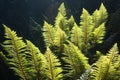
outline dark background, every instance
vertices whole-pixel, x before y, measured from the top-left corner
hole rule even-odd
[[[38,29],[37,31],[31,27],[34,26],[41,26],[43,25],[43,21],[45,20],[52,24],[54,24],[54,19],[57,14],[57,10],[62,1],[63,3],[64,1],[66,9],[70,16],[72,14],[74,17],[78,25],[79,23],[80,15],[83,7],[85,8],[91,13],[100,6],[101,2],[103,2],[107,9],[109,14],[108,20],[106,24],[106,33],[107,31],[103,44],[98,45],[94,48],[91,50],[99,50],[103,52],[104,53],[116,42],[117,42],[119,47],[120,39],[120,33],[119,35],[120,29],[120,0],[0,0],[0,42],[1,44],[4,40],[4,30],[2,24],[4,24],[10,27],[11,29],[16,31],[18,35],[23,37],[24,39],[28,39],[32,41],[35,45],[39,47],[42,52],[44,52],[45,49],[44,46],[43,38],[41,34],[41,30]],[[9,70],[8,69],[7,65],[5,65],[3,61],[0,58],[0,80],[19,80],[13,75],[12,74],[13,72]],[[37,23],[33,22],[36,21]],[[0,49],[2,49],[1,46]]]

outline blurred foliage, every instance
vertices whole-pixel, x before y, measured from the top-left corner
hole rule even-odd
[[[56,47],[56,45],[52,47],[50,47],[53,53],[54,52],[59,56],[62,54],[57,54],[63,52],[64,49],[62,43],[67,43],[67,42],[63,40],[69,40],[73,41],[77,46],[77,40],[76,38],[74,42],[74,39],[70,37],[75,35],[73,33],[78,29],[75,29],[79,27],[79,25],[78,25],[80,20],[79,16],[82,12],[82,9],[83,7],[88,10],[89,14],[92,14],[95,9],[98,8],[101,2],[102,1],[105,5],[108,10],[109,15],[110,14],[106,25],[107,35],[106,33],[105,41],[101,44],[94,47],[92,49],[93,54],[97,51],[95,50],[99,50],[105,53],[114,43],[115,42],[116,42],[120,43],[119,41],[120,39],[118,36],[120,36],[119,33],[119,10],[120,12],[119,8],[118,10],[120,2],[119,0],[114,1],[114,0],[91,0],[93,1],[85,0],[75,0],[77,1],[69,0],[48,0],[50,1],[42,0],[37,1],[31,0],[21,0],[23,1],[15,0],[0,0],[0,14],[1,12],[0,19],[0,24],[4,24],[3,23],[8,25],[13,29],[17,31],[19,35],[23,36],[25,38],[32,40],[32,41],[36,46],[40,48],[41,52],[44,52],[45,50],[45,44],[43,41],[42,33],[41,28],[43,23],[43,19],[50,23],[54,25],[55,16],[56,16],[58,11],[57,9],[62,1],[64,1],[67,14],[66,19],[69,21],[64,20],[60,20],[60,22],[66,23],[68,24],[63,24],[68,27],[69,25],[69,30],[68,28],[64,29],[67,36],[62,38],[58,37],[59,34],[60,36],[59,32],[64,33],[60,28],[55,30],[59,31],[60,30],[55,36],[58,36],[54,39],[57,40],[59,40],[59,44],[58,42],[56,43],[60,45]],[[0,78],[4,80],[8,79],[7,77],[14,80],[13,72],[10,70],[4,69],[9,67],[5,65],[5,62],[1,59],[5,59],[0,57],[1,62],[0,63],[1,66],[0,67],[2,78],[0,75]],[[0,41],[4,41],[3,34],[3,27],[0,26]],[[99,56],[95,54],[94,56],[90,56],[92,60],[89,62],[93,63],[95,57],[95,62],[101,55]],[[0,50],[1,49],[5,52],[5,56],[7,54],[5,50],[2,49],[4,48],[0,46]],[[92,35],[96,36],[97,34],[96,35],[93,31]],[[91,39],[93,45],[94,42],[95,41]],[[94,32],[98,32],[97,28]],[[28,17],[30,17],[35,20],[32,20]],[[104,39],[103,38],[100,37],[100,40]],[[62,39],[63,41],[61,42],[60,40]],[[73,14],[73,16],[70,15]],[[76,22],[76,23],[73,22],[77,21]],[[103,29],[102,27],[101,31]],[[72,36],[71,34],[72,31]],[[118,46],[119,48],[119,43]],[[74,25],[74,29],[73,27]],[[5,73],[6,71],[6,75]]]

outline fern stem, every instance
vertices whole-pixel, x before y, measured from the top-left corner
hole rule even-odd
[[[54,80],[54,75],[52,67],[52,63],[50,53],[49,56],[49,60],[50,64],[49,62],[50,66],[50,70],[51,76],[51,80]]]

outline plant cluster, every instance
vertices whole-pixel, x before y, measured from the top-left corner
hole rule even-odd
[[[4,25],[5,29],[5,36],[6,40],[1,44],[7,54],[5,56],[4,52],[0,52],[0,55],[6,64],[9,65],[10,69],[14,71],[14,72],[17,77],[18,75],[20,80],[78,80],[76,79],[83,80],[119,80],[120,78],[120,57],[119,52],[117,46],[117,44],[114,45],[106,55],[104,55],[98,51],[97,50],[96,55],[99,55],[99,57],[98,61],[97,61],[91,65],[88,62],[92,55],[89,51],[89,50],[97,44],[102,43],[105,33],[105,24],[107,17],[107,12],[103,4],[101,4],[100,8],[95,10],[92,15],[85,9],[83,9],[82,14],[80,17],[80,23],[78,26],[74,20],[73,15],[69,18],[67,18],[67,16],[65,8],[64,3],[62,3],[58,10],[59,11],[55,21],[55,24],[53,25],[50,24],[45,21],[44,20],[44,25],[42,29],[43,31],[43,35],[46,47],[46,49],[45,53],[41,53],[41,52],[33,43],[28,40],[24,40],[20,37],[17,36],[16,32],[11,30],[11,29]]]

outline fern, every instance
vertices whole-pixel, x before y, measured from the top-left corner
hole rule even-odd
[[[99,24],[100,24],[106,21],[106,20],[108,16],[107,10],[106,9],[102,3],[99,9],[99,15],[100,13],[99,17],[100,15]]]
[[[64,4],[65,3],[62,3],[59,8],[58,11],[58,12],[55,22],[55,27],[58,28],[58,27],[65,31],[66,33],[69,29],[69,27],[67,27],[67,23],[66,14],[66,10]]]
[[[61,4],[58,10],[60,14],[61,13],[65,18],[66,14],[66,11],[64,3],[61,3]]]
[[[67,76],[72,76],[74,80],[79,78],[79,74],[80,75],[85,72],[85,70],[89,68],[90,66],[87,61],[87,59],[82,53],[75,45],[70,42],[68,43],[70,44],[64,45],[64,50],[65,50],[63,59],[67,64],[66,63],[66,68],[64,68],[68,70],[68,72]]]
[[[86,50],[90,48],[90,46],[89,42],[90,36],[92,32],[93,28],[92,18],[86,9],[83,9],[81,17],[80,26],[80,28],[82,32],[80,33],[83,33],[79,35],[81,35],[81,39],[82,43],[81,44],[83,45],[80,47]]]
[[[81,38],[80,34],[82,34],[81,31],[81,30],[75,22],[71,32],[72,33],[71,36],[71,42],[72,42],[77,46],[80,48],[81,46]]]
[[[92,32],[93,34],[93,39],[92,42],[91,40],[92,44],[101,43],[103,42],[103,40],[105,33],[105,23],[102,23],[99,27],[95,28],[96,29]]]
[[[58,58],[53,54],[49,48],[47,48],[45,55],[47,61],[46,70],[46,74],[48,78],[48,79],[53,80],[61,80],[62,78],[62,68],[60,67],[61,65],[61,63],[60,63]]]
[[[74,17],[72,16],[68,19],[67,24],[68,28],[69,26],[69,30],[71,30],[73,27],[75,23]]]
[[[99,26],[100,25],[105,22],[108,16],[107,10],[106,9],[102,3],[99,9],[100,10],[95,10],[93,14],[93,20],[94,26],[95,28]]]
[[[29,52],[27,55],[27,56],[29,60],[29,63],[31,67],[30,68],[29,71],[32,72],[30,73],[33,80],[35,78],[35,80],[43,80],[45,76],[44,71],[45,71],[45,66],[46,66],[46,60],[43,54],[41,54],[41,53],[37,47],[35,47],[35,45],[29,41],[27,40],[27,47]],[[32,73],[32,74],[31,73]]]
[[[110,50],[108,55],[106,56],[102,56],[95,64],[94,63],[92,67],[93,71],[92,73],[91,71],[90,80],[119,80],[119,76],[117,79],[114,79],[113,74],[115,74],[117,70],[116,70],[115,66],[119,64],[115,64],[116,62],[120,62],[119,55],[118,56],[118,51],[117,44],[115,44]]]
[[[27,51],[26,50],[26,46],[24,42],[23,43],[22,38],[17,36],[16,32],[12,31],[11,30],[11,29],[4,25],[5,29],[5,38],[8,39],[4,41],[2,47],[3,45],[4,49],[8,52],[8,57],[6,58],[9,65],[10,65],[10,69],[14,70],[16,75],[20,76],[21,78],[21,80],[23,79],[24,80],[28,80],[28,75],[26,71],[27,68],[28,70],[27,65],[27,63],[25,59],[25,55]]]
[[[55,37],[55,44],[58,48],[59,46],[59,52],[62,52],[63,48],[63,44],[66,40],[66,35],[64,31],[60,28],[57,28],[56,34]]]
[[[55,32],[55,30],[52,25],[51,25],[46,22],[44,22],[43,31],[45,32],[43,33],[45,44],[46,42],[46,46],[50,46],[49,47],[54,45]]]

